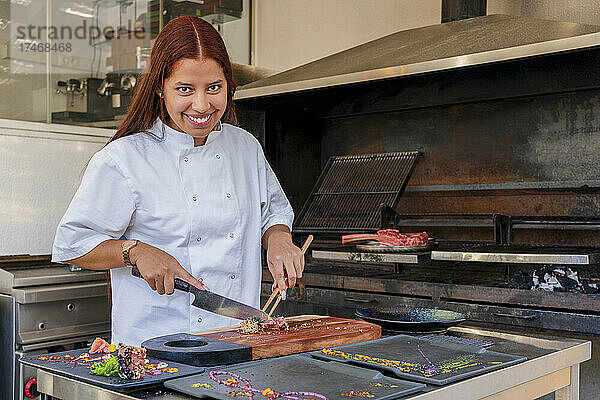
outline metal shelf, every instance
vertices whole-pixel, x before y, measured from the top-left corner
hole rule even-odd
[[[585,265],[596,264],[600,262],[600,250],[592,248],[572,248],[538,247],[496,246],[473,246],[475,247],[452,250],[442,250],[432,251],[431,256],[431,260],[446,261],[461,261],[495,263],[516,263],[539,264],[580,265]]]
[[[417,264],[430,260],[430,252],[412,253],[371,253],[343,251],[312,250],[312,258],[314,259],[332,261],[347,261],[369,263],[393,263]]]

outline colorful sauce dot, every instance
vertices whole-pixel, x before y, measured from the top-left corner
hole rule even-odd
[[[230,397],[243,396],[247,397],[252,395],[251,394],[249,391],[245,390],[237,391],[232,390],[228,392],[227,396]]]
[[[342,396],[354,397],[356,396],[366,398],[370,398],[375,397],[373,394],[368,391],[350,391],[350,392],[342,394]]]
[[[203,383],[197,382],[193,384],[192,383],[191,387],[198,387],[207,388],[211,388],[213,387],[209,384],[207,383]]]
[[[399,387],[398,385],[388,384],[377,382],[369,382],[368,385],[374,387],[380,387],[395,388]]]

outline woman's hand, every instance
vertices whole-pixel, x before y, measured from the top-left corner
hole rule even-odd
[[[186,270],[182,267],[174,257],[160,249],[142,242],[140,242],[130,250],[130,259],[132,264],[136,265],[143,277],[151,288],[161,294],[173,294],[174,290],[174,279],[179,278],[187,282],[201,290],[207,290],[206,286],[200,281],[194,277]]]
[[[277,289],[282,292],[282,298],[285,299],[285,289],[294,287],[297,279],[302,277],[305,264],[304,256],[300,248],[293,244],[291,235],[287,227],[284,229],[275,229],[269,233],[266,241],[267,245],[267,263],[274,280],[274,290]]]

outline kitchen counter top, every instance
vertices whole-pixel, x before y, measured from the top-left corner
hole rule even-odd
[[[443,386],[428,385],[424,391],[404,398],[414,400],[484,399],[489,400],[534,399],[554,391],[556,400],[579,400],[579,364],[591,358],[591,342],[583,340],[556,338],[547,336],[513,333],[466,325],[450,328],[447,334],[456,337],[494,342],[486,349],[505,353],[526,356],[527,361],[471,378]],[[125,394],[104,389],[63,377],[38,369],[38,390],[44,394],[65,400],[86,398],[108,400],[141,399],[179,400],[195,398],[163,388],[146,389]]]

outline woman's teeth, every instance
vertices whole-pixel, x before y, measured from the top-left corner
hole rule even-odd
[[[212,115],[213,114],[209,114],[205,116],[201,117],[193,117],[189,115],[185,114],[187,118],[193,122],[194,123],[200,125],[206,124],[210,119]]]

